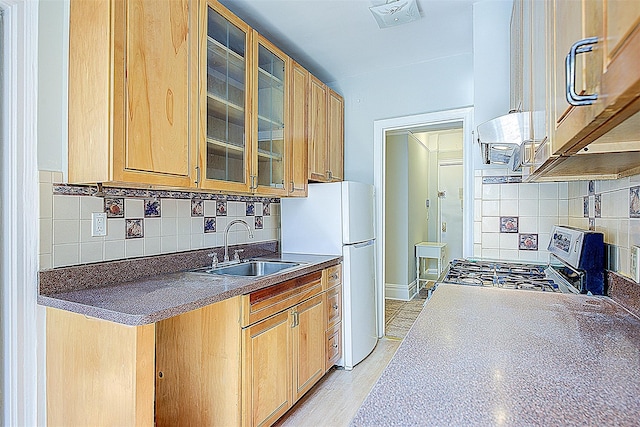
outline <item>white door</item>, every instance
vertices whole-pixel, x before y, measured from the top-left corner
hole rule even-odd
[[[463,167],[462,162],[441,162],[438,167],[438,196],[439,218],[440,242],[447,244],[445,252],[446,254],[446,263],[453,259],[462,257],[463,237]]]

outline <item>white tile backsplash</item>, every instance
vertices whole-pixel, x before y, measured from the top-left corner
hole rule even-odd
[[[482,205],[482,213],[483,217],[486,216],[499,216],[500,214],[500,202],[497,200],[489,200],[487,201],[483,200]],[[496,184],[491,184],[494,185]]]
[[[161,199],[161,214],[162,218],[175,218],[177,215],[177,201],[174,199]]]
[[[125,218],[144,218],[144,201],[141,199],[125,199]]]
[[[80,234],[79,230],[80,222],[77,220],[55,219],[53,221],[53,245],[74,243],[78,243],[80,240],[79,236]]]
[[[80,197],[75,196],[59,195],[53,195],[53,218],[58,219],[72,220],[76,220],[80,218]]]
[[[80,200],[80,219],[87,220],[92,220],[92,213],[99,213],[104,212],[104,202],[103,198],[95,197],[78,197]]]
[[[517,200],[519,197],[519,185],[515,185],[494,185],[500,187],[500,199],[504,201],[507,200]]]
[[[238,218],[244,218],[254,230],[255,226],[255,216],[246,216],[246,202],[226,200],[228,216],[217,216],[215,200],[204,200],[205,215],[216,217],[216,232],[204,234],[204,217],[191,217],[191,199],[169,199],[160,197],[160,217],[144,218],[144,197],[124,197],[125,218],[107,218],[107,237],[91,237],[91,213],[104,211],[104,199],[99,197],[53,193],[54,184],[62,183],[62,174],[58,172],[39,171],[40,207],[39,213],[40,235],[40,269],[159,254],[221,246],[223,242],[223,234],[228,221]],[[255,230],[253,239],[249,239],[245,229],[238,225],[230,235],[229,244],[248,243],[279,239],[280,219],[279,203],[270,203],[270,215],[263,218],[263,230]],[[140,218],[143,222],[144,238],[125,239],[125,219]],[[257,215],[262,215],[263,202],[254,200]]]
[[[552,225],[568,222],[569,203],[567,196],[570,187],[565,183],[523,183],[483,184],[482,179],[476,176],[474,182],[483,188],[473,190],[476,197],[474,204],[475,209],[481,208],[481,212],[474,212],[474,256],[512,260],[520,260],[543,261],[548,258],[547,245]],[[519,233],[538,234],[538,251],[519,249]],[[500,233],[500,216],[513,216],[519,219],[518,233]],[[492,172],[484,176],[501,176]]]
[[[519,212],[518,201],[514,199],[507,199],[505,200],[500,200],[500,216],[518,216]]]

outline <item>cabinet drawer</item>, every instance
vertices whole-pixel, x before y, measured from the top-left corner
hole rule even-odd
[[[341,329],[342,325],[341,322],[330,329],[326,331],[326,355],[325,372],[327,371],[338,362],[342,355],[342,336]]]
[[[318,271],[310,274],[283,282],[242,296],[242,314],[241,327],[245,327],[295,305],[322,292],[322,272]]]
[[[338,285],[342,283],[342,266],[343,265],[339,264],[328,268],[323,271],[323,275],[324,289],[329,289]]]
[[[325,305],[327,324],[327,329],[332,328],[336,324],[341,321],[342,317],[342,286],[337,286],[326,291],[326,307]]]

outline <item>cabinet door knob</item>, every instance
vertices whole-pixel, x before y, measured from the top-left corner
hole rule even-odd
[[[593,45],[598,42],[598,37],[591,37],[580,40],[573,44],[566,58],[565,64],[566,82],[566,97],[569,104],[575,106],[591,105],[597,100],[598,96],[597,94],[593,94],[577,95],[575,88],[576,73],[575,66],[576,55],[589,52],[593,51]]]
[[[332,307],[335,311],[336,310],[338,309],[338,304],[333,304]]]
[[[331,275],[330,278],[330,279],[335,280],[337,280],[339,276],[337,275],[339,274],[335,273]]]

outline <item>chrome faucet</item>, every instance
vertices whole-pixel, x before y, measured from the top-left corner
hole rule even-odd
[[[244,225],[247,229],[249,237],[250,239],[254,238],[252,232],[247,222],[241,219],[237,219],[230,222],[225,229],[224,234],[224,257],[223,262],[229,262],[228,247],[228,233],[231,227],[235,224],[240,223]]]

